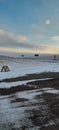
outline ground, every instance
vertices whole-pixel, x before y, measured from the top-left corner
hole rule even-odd
[[[0,83],[5,82],[10,82],[26,80],[45,78],[51,78],[47,80],[41,80],[30,82],[29,82],[25,85],[19,85],[15,87],[14,86],[10,88],[0,88],[0,130],[59,130],[59,73],[57,72],[46,72],[48,73],[34,74],[26,75],[22,77],[12,78],[1,80],[0,79]]]

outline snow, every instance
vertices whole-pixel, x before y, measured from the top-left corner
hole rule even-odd
[[[36,90],[30,90],[30,91],[18,92],[15,94],[15,97],[19,98],[32,99],[35,95],[39,94],[40,96],[42,94],[41,90],[40,92],[36,92]]]
[[[41,89],[33,90],[21,92],[17,92],[15,95],[15,97],[20,98],[25,98],[30,99],[30,100],[34,98],[34,96],[43,94],[44,93],[50,93],[55,94],[59,94],[59,90],[58,90],[51,88],[43,88]],[[42,92],[42,90],[43,90],[43,91]]]
[[[0,80],[8,78],[16,77],[21,76],[28,74],[36,73],[47,72],[51,71],[52,72],[59,72],[59,61],[55,61],[55,63],[52,59],[52,61],[48,60],[50,61],[46,61],[42,60],[42,61],[38,59],[34,58],[36,59],[29,58],[31,59],[26,58],[28,59],[25,58],[21,59],[23,58],[16,59],[18,58],[12,59],[13,58],[5,59],[1,59],[0,57],[0,71],[3,65],[9,65],[7,66],[11,69],[10,70],[9,72],[0,72]]]
[[[8,98],[8,96],[0,96],[0,129],[3,130],[9,130],[13,128],[15,129],[19,129],[21,130],[21,128],[23,125],[23,124],[27,125],[28,123],[28,127],[31,126],[31,122],[32,121],[28,120],[28,113],[26,113],[26,111],[34,109],[35,110],[37,110],[39,108],[40,111],[41,112],[43,113],[45,109],[45,117],[46,119],[46,115],[48,118],[48,116],[50,113],[49,109],[50,110],[48,106],[45,102],[45,101],[42,97],[41,95],[40,100],[36,101],[38,100],[35,98],[37,95],[40,95],[44,93],[50,93],[51,90],[51,93],[58,94],[59,92],[59,90],[58,90],[51,88],[41,88],[43,89],[32,90],[20,92],[16,92],[14,95],[10,95],[12,96]],[[56,124],[59,123],[59,119],[55,120],[57,119],[51,120],[49,119],[47,123],[46,122],[45,126],[55,125],[56,122]],[[28,101],[23,102],[19,102],[11,103],[12,100],[14,99],[14,100],[18,98],[22,98],[29,99]],[[32,130],[33,128],[33,130],[37,128],[38,129],[40,128],[38,127],[33,126]],[[35,103],[39,104],[39,107],[37,105],[36,106]],[[46,109],[49,113],[49,114],[46,112]],[[34,105],[32,105],[33,103]],[[43,111],[42,109],[43,107]],[[26,129],[28,130],[28,129],[30,128]],[[46,105],[43,105],[44,104]],[[31,130],[31,127],[30,129]]]
[[[51,89],[53,90],[47,90],[46,93],[58,94],[59,94],[59,90]]]
[[[14,87],[20,85],[24,84],[25,85],[29,82],[39,81],[40,80],[40,81],[43,80],[49,80],[53,78],[42,78],[44,79],[39,79],[29,80],[20,81],[16,82],[12,82],[8,83],[9,82],[4,82],[0,83],[0,88],[10,88],[14,86]]]
[[[32,101],[35,101],[35,97],[36,95],[40,95],[44,93],[59,94],[59,90],[51,88],[41,88],[43,89],[29,90],[30,91],[17,92],[14,94],[14,97],[12,97],[13,95],[11,95],[10,99],[9,96],[0,96],[0,128],[1,130],[3,129],[8,130],[13,128],[11,128],[12,126],[10,125],[13,125],[15,129],[21,129],[21,127],[24,123],[25,121],[25,124],[27,120],[25,110],[27,110],[31,108],[31,109],[33,108],[37,109],[36,108],[35,106],[31,106],[30,107],[30,102],[32,103]],[[10,70],[9,72],[0,72],[0,80],[8,78],[16,77],[25,75],[27,74],[38,73],[51,71],[52,72],[59,72],[59,61],[51,61],[53,60],[49,61],[48,59],[48,62],[43,60],[41,61],[38,59],[21,59],[21,58],[19,59],[15,58],[17,59],[13,59],[11,58],[7,59],[3,58],[5,59],[0,59],[0,71],[3,65],[9,65],[7,66],[11,69]],[[22,81],[6,83],[7,82],[1,82],[0,84],[0,88],[11,88],[9,87],[20,85],[25,84],[29,82],[40,80],[49,80],[52,78],[46,78],[42,79],[38,79]],[[28,100],[27,107],[26,106],[25,102],[19,102],[19,105],[16,101],[16,103],[11,103],[11,102],[13,98],[15,99],[20,98],[25,98],[30,100],[31,101],[29,102]],[[50,125],[54,124],[53,120],[49,122]],[[45,100],[41,97],[41,103],[42,101],[43,100],[43,103],[40,104],[43,104]],[[23,105],[25,107],[22,107],[22,103]],[[37,128],[32,128],[35,129]],[[5,125],[6,123],[6,127]],[[47,123],[46,125],[48,125]],[[31,129],[30,127],[29,129]],[[38,127],[37,129],[39,129]],[[43,108],[43,105],[42,106]],[[29,122],[30,124],[30,121]]]

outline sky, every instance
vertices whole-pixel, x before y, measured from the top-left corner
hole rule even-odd
[[[48,54],[59,54],[59,0],[0,0],[0,54],[11,53],[17,53],[15,54],[22,53],[31,53]]]

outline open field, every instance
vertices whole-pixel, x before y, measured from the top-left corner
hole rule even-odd
[[[6,63],[11,68],[9,72],[0,72],[0,130],[59,130],[59,61],[41,61],[38,59],[16,59],[2,59],[4,58],[0,59],[0,68]]]
[[[20,85],[13,87],[15,86],[8,88],[0,88],[0,129],[3,130],[34,130],[32,129],[41,130],[59,130],[59,77],[58,79],[59,73],[50,73],[50,72],[48,73],[34,74],[26,76],[16,78],[12,78],[11,81],[12,83],[15,79],[15,82],[19,80],[22,81],[27,79],[29,82],[24,85],[25,84]],[[0,82],[10,82],[10,79],[6,79],[1,81]],[[31,82],[31,79],[38,79]],[[50,79],[45,79],[48,78]],[[42,79],[43,77],[43,81]],[[39,80],[40,79],[42,80]]]

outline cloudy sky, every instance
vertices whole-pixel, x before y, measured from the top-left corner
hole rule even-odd
[[[45,53],[59,53],[59,0],[0,0],[0,54],[5,52],[6,53]]]

